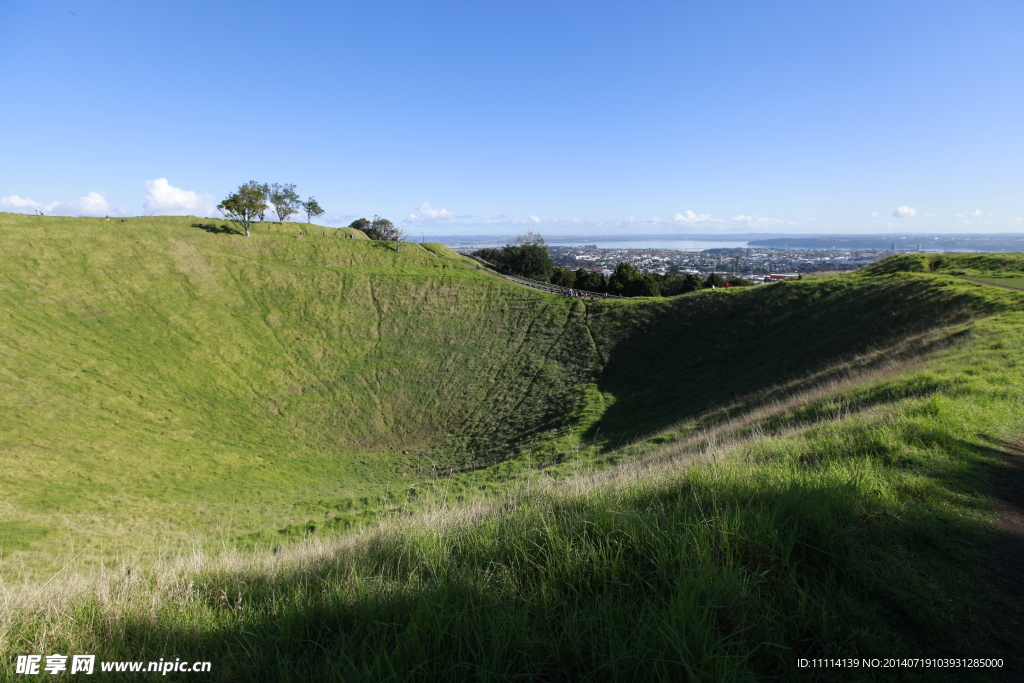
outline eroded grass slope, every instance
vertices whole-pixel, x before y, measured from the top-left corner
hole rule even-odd
[[[0,214],[0,496],[4,521],[19,531],[6,534],[5,555],[16,549],[95,544],[95,554],[137,545],[141,536],[161,545],[184,536],[232,538],[242,532],[274,527],[293,518],[295,506],[308,499],[371,494],[437,468],[446,470],[501,458],[520,437],[545,431],[569,408],[596,361],[583,330],[581,305],[508,285],[478,273],[459,256],[439,245],[407,244],[398,252],[385,243],[329,235],[256,232],[251,239],[191,226],[195,219],[65,219]]]
[[[105,659],[212,660],[216,679],[322,681],[694,680],[806,680],[798,658],[978,657],[1003,659],[1002,669],[903,669],[908,680],[1013,680],[1019,666],[1000,596],[991,586],[992,482],[1006,475],[1005,444],[1024,430],[1024,316],[1016,293],[1000,292],[978,303],[1003,309],[998,315],[951,323],[946,344],[884,364],[861,363],[843,379],[838,374],[786,402],[770,399],[717,420],[718,431],[688,430],[685,422],[665,432],[668,440],[632,445],[628,464],[556,480],[544,470],[531,472],[497,498],[410,512],[348,538],[271,552],[156,566],[129,574],[124,566],[66,590],[11,593],[1,636],[5,652],[100,652]],[[888,680],[888,671],[831,668],[825,680]]]

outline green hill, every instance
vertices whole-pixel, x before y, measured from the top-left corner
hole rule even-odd
[[[68,520],[78,545],[96,542],[98,554],[138,545],[139,534],[163,543],[210,533],[231,539],[240,532],[276,527],[295,518],[294,506],[305,500],[372,494],[432,471],[465,467],[475,460],[501,458],[516,439],[548,429],[572,404],[579,384],[591,373],[593,350],[582,327],[581,306],[499,282],[441,245],[406,244],[397,254],[389,244],[343,237],[344,232],[313,228],[304,236],[257,230],[253,239],[191,227],[197,219],[135,218],[123,222],[1,214],[0,223],[0,445],[0,496],[8,507],[5,554],[38,541],[40,550],[66,544]],[[63,538],[44,535],[63,528]]]
[[[1004,590],[995,550],[1011,542],[991,525],[1009,504],[1024,425],[1024,294],[964,280],[1015,278],[1021,261],[1014,255],[899,255],[856,274],[686,295],[584,304],[510,285],[440,245],[389,245],[310,225],[304,234],[259,229],[250,240],[196,218],[58,219],[0,214],[0,536],[3,576],[44,576],[69,565],[79,578],[8,592],[0,623],[0,649],[7,655],[31,651],[101,652],[106,659],[211,659],[218,680],[708,680],[803,679],[798,657],[1001,657],[1009,664],[1001,670],[920,670],[922,680],[1002,679],[1018,663],[1020,618]],[[811,671],[824,680],[876,680],[876,669]],[[152,557],[189,543],[198,547],[186,563]],[[87,582],[82,576],[100,561],[106,567]],[[306,544],[288,545],[287,533],[307,536]],[[255,550],[213,552],[254,543]]]

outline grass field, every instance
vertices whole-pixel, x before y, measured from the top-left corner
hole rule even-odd
[[[573,404],[576,388],[592,373],[593,357],[573,344],[581,339],[579,306],[495,281],[440,245],[406,244],[399,253],[383,243],[310,233],[305,236],[258,230],[252,239],[191,227],[195,219],[66,220],[5,214],[0,221],[0,445],[0,498],[7,531],[1,539],[6,568],[31,548],[38,557],[63,558],[68,550],[98,558],[142,545],[165,548],[173,541],[220,540],[306,518],[308,507],[343,499],[358,508],[360,499],[432,472],[503,457],[516,439],[544,430]]]
[[[215,680],[617,681],[650,680],[892,680],[887,671],[798,669],[798,657],[996,657],[1006,660],[1001,670],[902,670],[907,680],[1017,680],[1021,619],[1002,587],[994,548],[1011,541],[991,524],[1006,509],[1000,486],[1013,479],[1024,428],[1024,294],[962,281],[959,277],[1013,275],[1022,261],[1011,255],[908,255],[888,259],[858,274],[658,299],[582,304],[501,283],[439,245],[392,247],[310,228],[305,235],[265,231],[246,238],[191,226],[192,219],[66,220],[0,215],[0,442],[3,556],[0,650],[6,660],[25,652],[97,653],[105,660],[210,660]]]

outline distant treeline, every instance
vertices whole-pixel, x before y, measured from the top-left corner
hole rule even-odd
[[[500,268],[520,276],[542,281],[549,281],[553,272],[553,262],[548,253],[547,248],[542,242],[538,244],[511,244],[498,248],[486,248],[475,251],[472,255],[477,258],[484,260]]]
[[[554,267],[544,240],[538,233],[529,232],[516,238],[514,244],[508,244],[500,248],[486,248],[475,251],[471,255],[513,274],[569,288],[593,292],[627,296],[673,296],[706,288],[730,286],[749,286],[750,282],[735,277],[727,280],[714,272],[703,280],[696,275],[671,273],[663,275],[652,273],[642,273],[629,263],[620,262],[613,273],[606,278],[602,273],[581,268],[575,272],[565,267]]]
[[[500,248],[486,248],[475,251],[472,255],[513,274],[573,289],[627,296],[673,296],[706,288],[730,286],[749,286],[750,282],[737,278],[726,279],[714,273],[703,279],[693,274],[670,274],[642,273],[628,263],[620,262],[613,273],[607,277],[601,273],[581,268],[575,272],[565,267],[553,267],[545,245],[541,244],[506,245]]]
[[[601,292],[626,296],[673,296],[713,287],[736,286],[750,286],[749,281],[734,277],[727,280],[717,273],[712,273],[705,280],[694,274],[673,274],[642,273],[630,264],[621,261],[609,278],[600,273],[581,268],[574,272],[567,268],[555,268],[551,278],[553,284],[586,291]]]

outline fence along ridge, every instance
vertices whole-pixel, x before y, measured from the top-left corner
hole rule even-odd
[[[471,255],[464,255],[469,258],[514,282],[521,285],[571,298],[631,298],[624,296],[565,287],[538,281],[511,273],[490,263]]]

